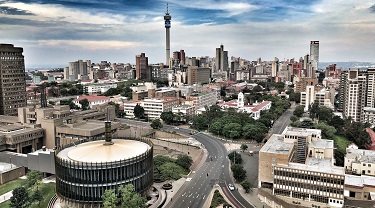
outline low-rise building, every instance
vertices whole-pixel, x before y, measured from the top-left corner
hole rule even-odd
[[[217,91],[213,91],[209,92],[204,92],[200,93],[188,94],[186,96],[186,101],[185,101],[187,104],[194,105],[196,110],[201,108],[208,107],[217,103],[218,99],[217,95]]]
[[[346,173],[350,174],[375,176],[375,151],[372,150],[358,149],[354,146],[355,147],[351,146],[346,149],[346,154],[344,160],[344,165]]]
[[[191,118],[195,115],[196,111],[195,112],[195,107],[190,105],[178,105],[180,106],[176,106],[172,108],[172,113],[176,114],[180,114],[184,117],[187,118]]]
[[[89,107],[92,108],[97,105],[102,105],[107,103],[110,102],[110,98],[105,96],[93,95],[84,95],[82,96],[77,96],[77,98],[72,101],[77,105],[77,106],[81,108],[82,107],[80,103],[81,100],[87,99],[89,103]]]
[[[106,92],[110,89],[113,88],[117,88],[117,84],[115,83],[105,83],[101,84],[92,84],[86,85],[84,86],[85,92],[91,95],[100,93],[101,94]]]
[[[258,186],[261,188],[272,189],[272,193],[281,199],[291,199],[309,204],[319,204],[319,206],[327,205],[335,207],[343,207],[344,201],[344,185],[345,175],[344,168],[335,166],[333,154],[334,149],[333,140],[325,140],[321,139],[321,130],[315,129],[307,129],[288,127],[280,134],[273,134],[267,142],[261,149],[259,153],[259,161]],[[277,201],[273,201],[273,207],[278,207]],[[264,200],[262,195],[260,198]]]
[[[133,118],[134,116],[134,108],[137,104],[143,107],[145,116],[146,116],[150,119],[160,119],[160,116],[162,112],[172,111],[172,108],[179,105],[180,103],[178,98],[172,97],[167,97],[163,98],[146,98],[143,100],[132,102],[125,102],[123,106],[124,106],[124,111],[127,117]]]

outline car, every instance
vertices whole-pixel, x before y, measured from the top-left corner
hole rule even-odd
[[[229,190],[234,191],[232,190],[236,190],[235,189],[234,185],[230,183],[229,185],[228,183],[228,186]]]
[[[178,130],[179,128],[180,127],[175,127],[173,128]]]

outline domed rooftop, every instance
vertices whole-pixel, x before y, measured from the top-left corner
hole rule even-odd
[[[111,162],[128,159],[140,155],[144,153],[151,148],[149,145],[143,142],[133,140],[117,139],[112,139],[113,145],[104,145],[104,140],[95,141],[89,142],[84,143],[64,149],[57,154],[58,157],[65,159],[69,159],[78,162],[94,163],[107,162]]]

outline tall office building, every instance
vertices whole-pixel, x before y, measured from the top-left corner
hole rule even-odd
[[[319,56],[319,41],[311,41],[310,44],[310,61],[312,68],[313,72],[315,72],[315,70],[318,70]]]
[[[167,11],[164,16],[166,32],[166,65],[170,65],[170,35],[171,21],[171,17],[168,12],[168,2],[167,5]]]
[[[0,44],[0,115],[17,116],[18,114],[18,108],[26,106],[26,89],[25,72],[25,68],[23,52],[23,48],[19,47],[15,47],[11,44]]]
[[[141,54],[136,56],[136,79],[138,79],[151,80],[151,76],[152,72],[151,68],[148,64],[148,57],[145,56],[145,53],[141,53]]]
[[[215,72],[220,72],[227,71],[228,69],[228,51],[224,51],[224,46],[222,45],[220,45],[220,48],[216,48],[216,52],[215,67]]]

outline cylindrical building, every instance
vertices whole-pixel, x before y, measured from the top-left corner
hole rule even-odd
[[[124,138],[119,138],[109,141],[101,140],[88,142],[79,144],[71,144],[62,148],[57,150],[55,154],[56,180],[56,193],[62,199],[71,202],[82,204],[102,204],[102,194],[108,189],[114,189],[117,194],[119,186],[129,184],[133,184],[136,192],[143,193],[152,186],[153,178],[153,147],[152,142],[146,139]],[[109,146],[109,142],[114,143]]]

